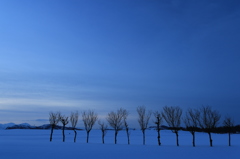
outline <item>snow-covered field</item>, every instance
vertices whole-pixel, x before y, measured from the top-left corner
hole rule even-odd
[[[53,142],[49,142],[49,138],[50,130],[0,130],[0,159],[64,159],[108,159],[139,159],[144,158],[153,159],[158,158],[177,159],[175,158],[184,159],[240,159],[240,134],[236,134],[232,135],[232,147],[227,146],[228,138],[226,134],[213,134],[213,141],[214,147],[209,147],[208,135],[204,133],[196,133],[196,147],[195,148],[191,146],[191,133],[181,131],[179,135],[180,147],[177,147],[175,143],[175,135],[171,131],[165,130],[161,131],[161,138],[162,146],[157,146],[157,135],[155,130],[146,130],[146,145],[142,146],[142,134],[140,130],[131,130],[131,145],[127,145],[127,140],[125,131],[121,131],[118,136],[118,145],[113,144],[114,140],[114,131],[108,131],[105,140],[105,144],[101,144],[101,130],[92,130],[90,134],[89,143],[85,143],[86,139],[86,135],[85,131],[78,131],[77,142],[73,144],[73,131],[69,130],[65,131],[66,135],[66,143],[62,142],[61,130],[55,130],[53,136]]]

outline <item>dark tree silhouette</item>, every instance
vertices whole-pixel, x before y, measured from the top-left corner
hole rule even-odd
[[[200,122],[198,122],[200,115],[200,111],[197,109],[188,109],[186,112],[184,119],[184,122],[186,126],[186,130],[190,132],[192,135],[192,144],[194,148],[195,146],[195,132],[199,129],[198,127],[198,123]]]
[[[65,115],[60,115],[60,122],[62,123],[63,127],[62,128],[63,142],[65,142],[65,128],[66,126],[69,122],[68,117],[63,116]]]
[[[51,143],[52,139],[53,131],[55,127],[58,123],[60,119],[60,112],[55,112],[57,113],[51,112],[49,114],[49,121],[51,126],[50,141]]]
[[[146,108],[145,106],[138,106],[137,108],[138,118],[138,122],[140,126],[141,132],[142,130],[143,138],[143,145],[145,145],[145,130],[147,129],[150,117],[151,117],[151,111],[148,111],[147,113]]]
[[[125,109],[121,108],[118,110],[117,111],[117,112],[110,111],[112,112],[108,113],[107,118],[106,118],[109,124],[114,130],[115,131],[114,138],[114,143],[117,144],[117,136],[119,131],[122,130],[123,126],[123,120]]]
[[[130,142],[130,136],[129,127],[127,122],[127,118],[129,114],[129,112],[128,111],[124,109],[123,114],[123,121],[127,136],[128,144],[129,146]]]
[[[232,118],[229,116],[227,118],[226,116],[223,122],[223,124],[227,131],[228,135],[228,145],[231,146],[231,133],[233,133],[234,122]]]
[[[70,120],[72,127],[72,128],[74,132],[74,142],[76,142],[77,131],[76,130],[76,126],[78,122],[78,120],[79,114],[77,110],[76,112],[72,112],[70,116]]]
[[[90,111],[84,111],[82,114],[82,119],[84,123],[85,129],[87,133],[87,136],[86,140],[87,144],[89,140],[89,135],[91,130],[98,118],[98,115],[92,110],[88,110]]]
[[[211,134],[214,129],[215,129],[218,124],[221,117],[221,116],[218,111],[214,110],[209,106],[203,106],[199,109],[200,113],[199,124],[202,129],[207,133],[208,133],[209,137],[210,144],[211,148],[213,146],[213,142]]]
[[[100,120],[98,122],[99,126],[100,124],[100,129],[102,133],[102,143],[104,144],[105,143],[104,139],[107,132],[107,124],[106,124]]]
[[[176,141],[178,147],[179,145],[179,133],[178,133],[180,129],[181,120],[182,110],[181,108],[177,106],[175,107],[172,106],[168,107],[170,106],[165,106],[163,109],[162,115],[165,120],[169,126],[170,128],[171,126],[172,132],[176,134]]]
[[[156,130],[158,134],[157,138],[158,140],[158,145],[160,146],[161,145],[160,136],[161,125],[163,120],[163,118],[160,112],[159,111],[155,111],[153,114],[155,118],[154,122],[156,125]]]

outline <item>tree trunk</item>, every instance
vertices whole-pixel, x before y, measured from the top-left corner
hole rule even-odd
[[[128,146],[130,143],[130,139],[129,130],[127,128],[126,130],[128,142]]]
[[[230,147],[231,145],[231,133],[228,133],[229,145]]]
[[[102,132],[102,143],[104,144],[105,143],[104,140],[104,135],[105,137],[104,132]]]
[[[145,130],[142,130],[143,136],[143,145],[145,145]]]
[[[192,142],[194,148],[195,146],[195,132],[192,132]]]
[[[158,140],[158,145],[160,146],[161,145],[160,138],[160,130],[157,130],[158,134],[158,138],[157,136]]]
[[[118,130],[115,130],[115,144],[117,144],[117,138]]]
[[[64,132],[65,128],[65,125],[63,125],[62,132],[63,138],[63,142],[65,142],[65,130]]]
[[[178,136],[179,138],[178,131],[175,132],[176,136],[176,143],[178,147],[179,145],[179,141]]]
[[[53,129],[54,127],[52,125],[51,129],[50,138],[50,143],[52,141]]]
[[[210,148],[211,147],[213,146],[212,142],[213,142],[211,134],[211,132],[208,132],[210,144]]]
[[[89,135],[90,131],[87,131],[87,137],[86,141],[88,144],[89,139]]]
[[[76,142],[76,138],[77,134],[76,130],[74,128],[74,134],[75,132],[74,138],[74,142]]]

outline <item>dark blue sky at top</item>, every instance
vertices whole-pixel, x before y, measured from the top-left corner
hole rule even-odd
[[[221,112],[223,116],[227,114],[232,115],[239,124],[240,100],[240,44],[240,2],[236,0],[161,0],[123,0],[119,1],[111,0],[95,1],[82,0],[78,1],[72,0],[33,1],[27,0],[5,0],[0,2],[0,118],[0,122],[31,122],[39,125],[39,119],[48,119],[48,112],[59,110],[66,114],[76,110],[94,109],[103,117],[111,110],[115,110],[121,107],[128,109],[134,119],[136,106],[143,105],[152,110],[157,110],[166,105],[180,106],[184,109],[209,105]]]

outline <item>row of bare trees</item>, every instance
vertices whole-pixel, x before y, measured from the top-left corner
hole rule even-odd
[[[50,140],[51,143],[52,139],[53,131],[57,124],[60,122],[62,123],[62,130],[63,142],[65,142],[65,128],[66,126],[69,122],[69,117],[67,117],[63,115],[59,112],[50,112],[49,115],[49,119],[51,127]],[[86,132],[87,132],[87,142],[86,140],[87,144],[89,139],[89,134],[93,127],[93,126],[97,120],[98,116],[97,115],[94,111],[88,110],[90,111],[84,111],[82,114],[82,118]],[[74,132],[74,142],[76,142],[77,133],[76,128],[76,126],[78,122],[79,114],[77,110],[76,112],[72,112],[70,116],[70,120],[72,129]],[[105,125],[103,125],[103,128],[105,128]]]
[[[203,106],[197,109],[191,109],[191,108],[186,111],[185,116],[182,117],[183,112],[181,108],[177,106],[176,107],[170,106],[171,107],[166,106],[164,107],[163,108],[162,113],[156,112],[155,113],[156,122],[154,123],[158,126],[157,130],[159,133],[159,120],[161,124],[162,119],[164,119],[169,126],[173,133],[175,133],[176,137],[176,145],[179,146],[179,130],[181,130],[181,121],[183,120],[184,123],[186,127],[186,130],[190,132],[192,135],[192,143],[194,147],[196,146],[195,141],[195,132],[201,129],[202,130],[207,133],[208,133],[209,137],[210,146],[212,147],[213,146],[213,142],[211,134],[217,126],[219,123],[221,116],[219,112],[215,110],[214,110],[209,106]],[[233,126],[233,122],[231,119],[231,123]],[[227,122],[225,118],[224,123]],[[159,140],[159,144],[160,146],[160,142]],[[226,124],[223,125],[227,126]],[[160,138],[160,136],[157,137]],[[230,141],[229,144],[230,146]]]
[[[186,129],[191,133],[193,138],[192,141],[194,147],[195,145],[195,133],[199,127],[210,136],[209,137],[210,146],[213,146],[213,142],[211,134],[215,128],[216,128],[219,123],[221,116],[218,111],[212,109],[212,108],[208,106],[206,107],[202,107],[199,109],[188,109],[186,113],[186,117],[184,118],[184,122],[186,126]]]
[[[161,126],[165,120],[171,130],[176,136],[176,145],[179,146],[179,132],[182,128],[181,125],[185,123],[186,130],[192,134],[192,144],[195,148],[196,145],[195,140],[195,133],[200,130],[208,133],[210,146],[213,146],[212,133],[218,125],[220,121],[221,116],[219,112],[213,109],[209,106],[203,106],[199,108],[195,109],[188,109],[185,113],[185,115],[182,115],[183,113],[182,109],[177,106],[166,106],[159,110],[153,112],[149,110],[147,111],[146,106],[138,106],[137,109],[138,117],[138,121],[140,128],[142,132],[143,140],[143,145],[145,145],[145,132],[148,127],[149,122],[152,114],[154,119],[155,128],[157,132],[158,145],[162,145],[161,144],[160,136]],[[97,120],[102,134],[102,143],[104,143],[104,139],[108,129],[108,125],[113,128],[114,132],[114,143],[117,144],[117,138],[119,131],[124,129],[126,132],[128,143],[130,145],[130,136],[129,125],[127,120],[129,113],[126,109],[121,108],[116,111],[112,111],[108,113],[106,119],[108,123],[107,125],[103,120],[98,120],[98,115],[92,110],[82,112],[82,119],[87,135],[86,140],[87,144],[89,140],[89,134]],[[65,127],[69,122],[69,117],[64,116],[59,112],[54,113],[50,111],[49,118],[51,128],[50,141],[52,141],[53,130],[58,123],[58,122],[62,122],[62,127],[63,143],[65,140],[65,135],[64,133]],[[75,135],[74,136],[74,142],[76,142],[76,137],[77,135],[76,126],[78,122],[79,114],[77,111],[71,113],[70,118],[70,122]],[[228,131],[229,137],[229,146],[231,146],[231,131],[234,124],[234,120],[230,117],[226,117],[223,124]]]

